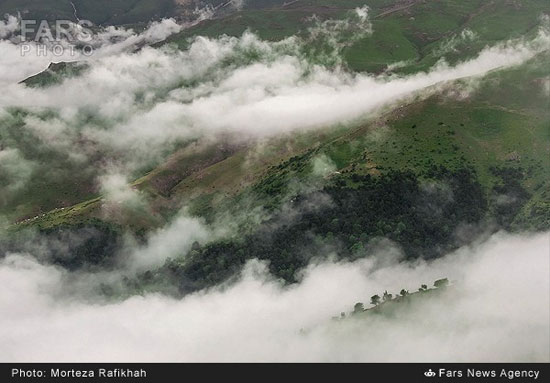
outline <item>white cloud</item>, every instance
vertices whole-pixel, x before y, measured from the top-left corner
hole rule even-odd
[[[547,76],[541,80],[541,86],[543,94],[547,97],[550,97],[550,77]]]
[[[130,251],[130,255],[126,261],[126,268],[133,271],[144,271],[152,268],[161,266],[169,258],[178,258],[188,253],[191,249],[194,242],[204,243],[214,239],[214,235],[201,219],[187,216],[181,215],[171,224],[164,228],[158,230],[150,235],[146,245]]]
[[[34,163],[23,156],[19,150],[11,148],[0,149],[0,179],[3,185],[0,191],[0,204],[4,205],[11,194],[22,190],[30,179],[36,167]]]
[[[109,26],[103,31],[93,36],[91,44],[95,48],[93,55],[89,57],[94,60],[100,57],[109,56],[130,50],[137,47],[162,41],[171,35],[179,32],[184,28],[173,19],[162,19],[164,20],[152,22],[144,32],[137,33],[130,29],[126,29],[119,27]],[[85,58],[84,55],[79,58]]]
[[[16,16],[8,15],[5,21],[0,21],[0,39],[4,39],[4,38],[8,37],[19,29],[19,21]]]
[[[101,192],[106,202],[118,205],[128,205],[133,206],[140,205],[143,203],[137,190],[131,187],[129,182],[124,175],[116,173],[109,173],[100,177]]]
[[[324,177],[329,175],[335,172],[337,168],[333,161],[329,157],[324,154],[315,157],[312,162],[313,166],[312,173],[315,175]]]
[[[143,32],[137,33],[132,29],[110,26],[101,30],[83,43],[93,48],[93,54],[90,55],[88,51],[84,52],[65,39],[53,42],[38,43],[34,41],[21,42],[18,38],[6,39],[19,30],[19,20],[14,16],[8,16],[7,21],[0,21],[0,85],[17,83],[44,70],[53,62],[92,61],[101,58],[119,54],[123,52],[132,51],[145,45],[162,41],[171,35],[179,32],[183,29],[195,25],[198,20],[185,24],[179,24],[173,19],[165,19],[153,22]],[[83,27],[73,23],[68,30],[77,31]]]
[[[375,268],[376,259],[369,258],[351,263],[326,263],[310,267],[299,285],[284,287],[266,275],[264,266],[257,262],[250,262],[241,281],[234,285],[200,292],[178,299],[157,295],[136,296],[117,303],[89,304],[67,295],[64,272],[50,266],[41,266],[26,255],[10,255],[1,262],[0,277],[3,286],[10,286],[0,297],[0,309],[7,314],[0,319],[1,360],[6,361],[372,361],[491,361],[496,362],[549,361],[549,233],[526,237],[501,234],[492,237],[488,242],[464,249],[432,262],[382,264]],[[430,283],[442,276],[456,281],[448,296],[415,303],[395,317],[370,316],[358,321],[331,322],[330,318],[342,311],[350,311],[356,301],[368,302],[368,296],[387,290],[397,294],[403,287],[413,292],[423,283]]]
[[[0,106],[41,107],[59,109],[61,116],[78,116],[79,111],[94,111],[99,117],[109,122],[107,126],[86,125],[82,131],[86,139],[96,143],[100,149],[114,152],[132,168],[158,158],[159,154],[178,141],[201,137],[211,137],[228,132],[237,137],[268,137],[301,129],[311,129],[349,122],[375,114],[384,106],[416,95],[433,93],[444,83],[463,78],[478,78],[492,71],[520,64],[550,47],[550,33],[542,26],[539,34],[532,41],[516,40],[485,48],[476,58],[450,66],[442,61],[428,72],[405,76],[389,75],[350,74],[339,69],[331,69],[311,64],[300,52],[300,41],[294,37],[277,43],[263,41],[251,33],[245,33],[241,38],[223,37],[218,39],[196,38],[187,51],[145,48],[135,53],[124,53],[96,58],[81,76],[67,79],[61,84],[42,89],[32,89],[16,84],[8,85],[0,98]],[[259,57],[252,61],[246,58],[253,54]]]

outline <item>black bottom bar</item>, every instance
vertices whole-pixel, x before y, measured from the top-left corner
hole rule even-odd
[[[161,382],[214,379],[231,379],[260,381],[267,377],[276,379],[295,380],[302,376],[322,376],[324,381],[360,380],[371,382],[512,382],[537,382],[550,381],[549,363],[514,364],[441,364],[437,363],[407,364],[384,363],[368,364],[178,364],[174,363],[162,364],[143,363],[139,364],[56,364],[29,364],[5,363],[0,365],[0,381],[5,382],[25,381],[56,382],[70,381],[103,382]]]

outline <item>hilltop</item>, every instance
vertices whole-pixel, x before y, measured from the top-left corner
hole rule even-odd
[[[449,282],[447,278],[443,278],[435,281],[432,289],[423,283],[417,291],[411,293],[403,288],[398,295],[394,295],[385,291],[381,296],[377,294],[370,297],[370,308],[365,308],[363,303],[359,302],[354,305],[353,311],[349,313],[348,318],[352,317],[361,319],[367,315],[384,315],[388,316],[392,315],[403,306],[408,306],[417,302],[440,296],[448,292],[453,286],[449,286]],[[346,319],[346,313],[342,311],[339,317],[334,317],[335,320],[342,320]]]

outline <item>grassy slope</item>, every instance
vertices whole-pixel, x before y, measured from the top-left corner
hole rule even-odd
[[[377,305],[363,309],[364,310],[358,309],[350,312],[348,318],[362,319],[362,320],[370,318],[373,315],[382,315],[386,317],[401,317],[406,315],[406,310],[410,309],[415,306],[420,304],[424,304],[428,301],[436,299],[440,299],[444,296],[447,298],[454,293],[454,286],[443,286],[445,287],[422,289],[411,293],[407,292],[405,296],[395,295],[386,301],[382,301]],[[346,319],[345,314],[333,319],[342,320]]]
[[[175,0],[71,0],[76,7],[78,19],[89,20],[98,25],[131,25],[147,23],[152,20],[169,17],[189,16],[195,9],[197,1],[181,2],[177,5]],[[50,20],[77,20],[70,0],[0,0],[0,14],[10,14],[14,15],[19,12],[25,19]],[[283,0],[249,0],[245,6],[255,9],[276,6],[282,4]],[[215,7],[226,2],[226,0],[203,0],[202,6],[209,4]],[[229,7],[224,7],[222,13],[229,13],[233,10]]]
[[[287,6],[256,10],[245,10],[221,19],[205,21],[196,27],[171,37],[169,41],[185,48],[189,37],[200,35],[214,37],[224,34],[232,36],[239,36],[246,30],[251,30],[266,40],[278,40],[297,34],[304,34],[304,27],[311,25],[307,20],[313,13],[323,19],[344,17],[349,11],[367,4],[370,8],[370,16],[373,26],[373,34],[356,42],[344,52],[348,65],[352,70],[377,72],[383,69],[389,64],[399,61],[411,61],[410,66],[405,71],[425,70],[441,58],[441,48],[454,35],[468,29],[476,34],[476,40],[457,44],[452,52],[445,52],[450,62],[472,56],[486,45],[506,39],[526,34],[539,24],[539,15],[550,12],[548,4],[541,0],[531,0],[519,2],[511,1],[502,2],[477,0],[451,1],[420,1],[400,2],[393,0],[347,0],[335,2],[328,0],[302,0]]]
[[[73,0],[77,10],[77,16],[81,19],[90,20],[97,24],[111,23],[118,24],[142,22],[147,21],[152,18],[158,18],[164,16],[170,15],[174,7],[172,0],[96,0],[92,1],[80,0]],[[2,0],[0,3],[0,13],[5,14],[15,14],[19,11],[24,18],[33,19],[45,19],[49,20],[64,19],[76,21],[73,8],[69,0]]]
[[[377,173],[386,169],[412,169],[420,174],[432,163],[453,167],[471,163],[477,170],[488,192],[498,181],[489,170],[490,166],[501,165],[520,167],[527,173],[523,185],[534,195],[531,205],[548,206],[547,183],[545,175],[548,171],[549,116],[545,96],[540,92],[533,92],[531,86],[550,74],[535,61],[530,66],[495,74],[494,81],[488,81],[471,99],[446,101],[438,97],[404,106],[375,121],[346,129],[301,134],[296,137],[279,139],[263,146],[259,156],[257,146],[241,145],[223,156],[215,156],[214,164],[208,161],[218,150],[214,147],[182,149],[166,164],[137,180],[134,185],[148,196],[154,211],[168,219],[175,208],[194,201],[194,212],[203,213],[228,198],[243,194],[253,185],[285,182],[291,176],[309,171],[312,167],[304,166],[299,170],[283,171],[280,166],[291,157],[304,154],[314,146],[325,153],[344,171]],[[395,13],[392,0],[371,2],[375,33],[371,38],[359,42],[346,52],[350,67],[361,70],[380,70],[380,66],[399,60],[417,60],[407,69],[424,67],[435,60],[437,51],[449,35],[466,27],[479,34],[475,44],[464,44],[453,53],[457,57],[467,57],[488,42],[527,32],[537,23],[539,13],[547,6],[542,1],[508,2],[500,7],[495,4],[477,1],[451,2],[422,2]],[[215,36],[223,33],[239,35],[246,28],[258,31],[263,38],[277,39],[297,32],[304,17],[314,12],[326,16],[335,17],[364,2],[340,1],[337,6],[323,7],[323,1],[301,1],[286,8],[244,11],[217,21],[209,21],[171,40],[184,46],[188,37],[199,34]],[[96,199],[70,210],[58,211],[32,221],[46,227],[66,222],[81,222],[100,215],[100,201]],[[436,22],[422,17],[423,13],[436,11],[446,16]],[[508,21],[505,29],[498,29],[502,19],[489,17],[495,11]],[[312,156],[304,156],[301,161],[310,161]],[[122,225],[130,220],[121,218]],[[548,56],[537,59],[543,62]],[[151,223],[143,220],[145,227]]]
[[[75,20],[73,10],[69,1],[61,0],[0,0],[0,14],[16,14],[20,12],[22,16],[27,19],[44,19],[53,20],[57,18],[62,19]]]
[[[549,133],[550,117],[542,87],[535,92],[530,84],[550,74],[550,71],[541,69],[540,63],[548,59],[547,55],[538,57],[526,65],[490,76],[470,98],[460,100],[438,96],[404,105],[374,120],[354,127],[300,134],[296,137],[281,138],[259,148],[254,145],[240,145],[220,156],[219,148],[211,146],[187,148],[178,153],[166,164],[136,181],[134,186],[150,195],[151,203],[160,210],[171,211],[174,207],[194,201],[196,213],[204,213],[225,199],[234,197],[246,192],[253,186],[284,183],[293,177],[305,177],[311,170],[311,159],[323,152],[335,163],[339,171],[360,174],[368,173],[375,174],[393,169],[409,169],[420,175],[432,165],[441,165],[453,169],[472,164],[488,194],[499,180],[489,169],[495,166],[518,168],[526,175],[521,184],[534,196],[531,204],[547,207],[550,200],[545,192],[548,188],[550,140]],[[302,165],[289,170],[284,166],[289,158],[299,156]],[[59,212],[54,219],[47,216],[38,220],[47,226],[59,223]],[[77,209],[62,215],[72,220],[87,210]],[[100,202],[96,200],[91,204],[99,206]],[[166,176],[173,177],[167,183]]]

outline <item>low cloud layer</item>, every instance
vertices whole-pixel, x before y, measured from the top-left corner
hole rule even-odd
[[[25,27],[30,29],[29,35],[25,37],[25,41],[21,41],[21,20],[14,16],[8,15],[5,20],[0,20],[0,85],[17,83],[46,69],[51,62],[74,62],[78,61],[91,62],[106,57],[135,51],[144,46],[162,41],[172,35],[214,16],[208,9],[197,9],[196,17],[193,21],[178,23],[172,18],[152,22],[142,31],[138,32],[129,28],[110,26],[103,28],[94,27],[94,33],[77,24],[63,24],[64,33],[57,36],[51,30],[56,24],[46,24],[51,28],[45,30],[50,38],[56,37],[55,41],[41,40],[36,42],[32,32],[37,33],[40,29],[33,25]],[[70,40],[66,36],[73,36]],[[86,46],[87,50],[81,47]],[[85,24],[86,28],[90,25]]]
[[[0,297],[0,309],[6,314],[0,320],[0,359],[7,361],[310,361],[318,362],[385,361],[439,361],[548,362],[550,358],[548,301],[549,297],[549,233],[529,236],[514,236],[498,233],[485,242],[461,249],[433,262],[397,263],[378,263],[375,255],[353,263],[326,263],[309,266],[300,284],[285,287],[268,276],[264,265],[256,261],[249,262],[239,283],[193,294],[179,300],[160,295],[137,296],[115,303],[85,303],[74,288],[67,290],[67,273],[52,266],[41,265],[27,255],[10,255],[0,263],[0,279],[8,288]],[[331,321],[331,317],[342,311],[351,311],[354,302],[362,301],[367,305],[369,296],[387,290],[396,294],[402,287],[414,292],[422,283],[430,283],[441,277],[448,277],[455,282],[448,294],[403,308],[397,316]]]
[[[192,248],[195,241],[203,244],[217,237],[219,231],[183,213],[172,224],[146,236],[146,244],[129,243],[122,252],[118,270],[98,274],[68,271],[36,260],[48,260],[40,246],[27,246],[29,254],[8,254],[0,260],[0,283],[8,288],[0,295],[0,322],[0,361],[497,361],[550,361],[549,326],[549,234],[514,236],[502,233],[435,261],[399,262],[399,251],[385,241],[368,258],[351,263],[322,263],[309,266],[299,284],[287,286],[269,276],[265,263],[250,261],[238,282],[189,295],[180,300],[156,293],[108,302],[93,290],[103,282],[119,282],[122,275],[143,271],[163,264],[167,258],[180,256]],[[109,27],[96,37],[96,55],[88,59],[81,74],[44,88],[32,88],[18,82],[48,66],[51,57],[22,57],[18,45],[9,40],[0,40],[0,129],[15,126],[33,139],[30,144],[8,139],[0,151],[0,174],[10,186],[0,191],[0,202],[7,206],[11,195],[23,189],[44,160],[33,161],[25,156],[24,147],[32,146],[33,154],[48,151],[64,154],[61,160],[93,168],[104,204],[147,209],[141,193],[129,185],[135,170],[157,161],[182,142],[194,139],[214,140],[220,135],[237,139],[268,138],[285,133],[349,123],[378,114],[385,106],[413,97],[425,97],[457,79],[468,78],[476,80],[493,71],[517,65],[550,48],[550,31],[545,24],[531,40],[519,39],[484,48],[475,58],[451,66],[442,61],[426,72],[409,75],[352,74],[342,65],[321,65],[326,56],[337,56],[350,21],[314,21],[307,37],[292,37],[279,42],[264,41],[249,31],[239,37],[193,38],[187,49],[138,47],[182,30],[172,19],[154,23],[143,34]],[[376,293],[415,289],[444,276],[456,282],[448,295],[403,308],[398,316],[333,321],[329,319]],[[314,173],[322,178],[336,169],[326,156],[316,156],[312,163]],[[366,36],[371,30],[367,8],[359,8],[353,16]],[[327,40],[330,49],[322,54],[307,52],[308,38]],[[0,23],[0,39],[13,34],[13,18]],[[424,186],[443,197],[447,191],[438,185]],[[373,139],[386,133],[383,126],[371,134]],[[25,113],[13,113],[13,107],[25,109]],[[460,39],[472,39],[476,36],[465,34]]]
[[[347,21],[314,21],[306,37],[292,37],[279,42],[264,41],[248,31],[239,38],[225,36],[215,39],[196,37],[184,51],[167,47],[157,49],[145,47],[138,52],[128,52],[128,47],[163,38],[181,28],[170,19],[157,23],[141,34],[112,28],[95,37],[101,41],[96,55],[88,60],[88,67],[79,76],[65,79],[62,83],[44,88],[32,88],[17,83],[21,78],[21,71],[30,72],[25,63],[40,64],[40,60],[26,60],[13,54],[1,55],[0,64],[5,90],[0,96],[0,107],[5,115],[12,106],[37,111],[48,110],[55,112],[38,123],[33,115],[26,117],[22,129],[31,130],[33,135],[49,137],[41,142],[44,146],[78,157],[94,155],[90,150],[99,151],[104,158],[114,161],[120,172],[127,174],[162,158],[176,143],[198,138],[214,139],[222,134],[226,137],[251,138],[270,137],[298,130],[312,129],[350,122],[373,116],[386,106],[409,98],[429,95],[448,82],[464,78],[478,79],[492,71],[520,64],[550,47],[550,34],[547,23],[543,21],[536,36],[532,40],[518,39],[483,49],[475,58],[451,66],[441,61],[428,71],[406,76],[361,74],[350,73],[341,66],[318,65],[324,55],[339,57],[340,38],[346,35],[350,24],[367,34],[371,32],[367,7],[353,11]],[[310,39],[320,39],[333,47],[325,52],[309,52]],[[0,40],[0,51],[18,50],[11,42]]]

